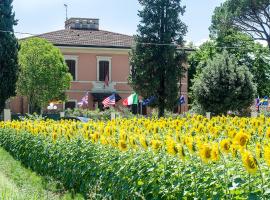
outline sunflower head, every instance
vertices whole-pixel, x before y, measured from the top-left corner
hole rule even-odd
[[[235,135],[234,139],[234,143],[240,146],[241,147],[245,147],[247,144],[249,140],[250,136],[251,135],[247,135],[249,134],[242,132],[244,131],[240,131]]]
[[[202,144],[200,147],[199,154],[201,158],[204,163],[207,163],[211,161],[211,155],[212,149],[210,145],[208,144]]]
[[[262,148],[260,143],[256,143],[255,149],[256,155],[256,156],[258,159],[262,158]]]
[[[130,137],[129,138],[129,144],[133,147],[131,148],[136,148],[137,146],[136,138],[132,136]]]
[[[178,154],[181,159],[185,159],[186,155],[185,153],[184,146],[180,144],[177,144],[176,147],[178,151]]]
[[[230,139],[223,139],[220,143],[221,151],[227,154],[230,152],[231,145],[232,143]]]
[[[269,139],[270,139],[270,129],[269,127],[266,131],[266,138]]]
[[[57,133],[55,132],[53,132],[52,135],[53,142],[55,142],[57,138]]]
[[[264,159],[267,165],[270,166],[270,146],[268,145],[264,147]]]
[[[214,144],[213,146],[212,144],[211,157],[212,161],[218,161],[219,159],[219,151],[218,144]]]
[[[172,139],[168,139],[166,142],[167,152],[172,155],[176,155],[178,152],[178,151],[175,141]]]
[[[162,146],[162,143],[158,140],[152,140],[151,143],[152,148],[154,151],[158,151]]]
[[[120,140],[118,146],[121,151],[126,151],[128,148],[128,146],[125,140]]]
[[[105,136],[102,135],[100,138],[100,141],[102,145],[107,145],[108,143],[108,142]]]
[[[141,146],[145,149],[147,149],[149,145],[147,139],[144,137],[146,136],[140,135],[140,138],[139,138]]]
[[[258,169],[258,164],[255,157],[254,157],[250,151],[243,151],[241,155],[242,157],[242,162],[245,168],[250,174],[255,174]]]

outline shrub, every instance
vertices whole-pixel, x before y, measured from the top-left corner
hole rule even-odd
[[[252,76],[247,67],[238,65],[236,59],[226,51],[222,54],[218,55],[212,60],[208,60],[207,66],[204,70],[195,80],[194,84],[192,88],[192,93],[194,97],[194,101],[206,112],[211,112],[215,114],[225,114],[229,111],[241,111],[249,107],[253,102],[255,97],[256,91],[255,85],[252,80]]]

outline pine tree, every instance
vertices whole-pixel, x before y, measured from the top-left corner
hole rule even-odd
[[[13,27],[16,23],[14,12],[12,10],[12,0],[1,0],[0,3],[0,112],[2,112],[5,106],[5,103],[8,98],[15,95],[16,81],[17,81],[18,61],[17,57],[18,51],[18,43],[13,32]]]
[[[183,59],[183,53],[176,48],[183,45],[183,37],[187,30],[187,26],[178,18],[185,12],[185,7],[180,4],[182,0],[138,0],[142,7],[142,10],[138,13],[141,20],[138,26],[138,33],[135,39],[136,45],[132,52],[131,59],[131,64],[133,68],[133,73],[130,81],[133,88],[136,92],[145,98],[152,96],[157,97],[156,105],[159,110],[159,117],[164,116],[164,109],[171,109],[176,105],[179,88],[179,83],[181,76],[182,69],[181,62]]]

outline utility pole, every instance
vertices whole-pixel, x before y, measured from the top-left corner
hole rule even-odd
[[[66,11],[66,20],[68,20],[68,5],[66,4],[64,4]]]

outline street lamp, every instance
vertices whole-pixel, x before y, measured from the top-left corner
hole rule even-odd
[[[57,106],[52,103],[50,103],[50,105],[46,108],[49,110],[56,110],[57,108]]]

